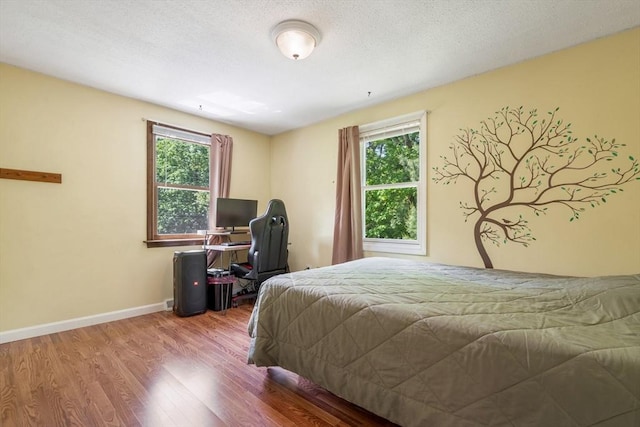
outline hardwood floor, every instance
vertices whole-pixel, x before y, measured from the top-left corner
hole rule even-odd
[[[181,318],[167,311],[0,345],[0,423],[1,427],[20,426],[330,426],[392,426],[395,425],[339,398],[310,382],[280,368],[260,368],[246,364],[248,344],[247,325],[252,306],[247,304],[227,311],[226,315],[212,311],[192,317]]]

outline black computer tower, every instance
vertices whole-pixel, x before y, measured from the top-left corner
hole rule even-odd
[[[193,250],[191,251],[175,251],[173,261],[173,282],[174,300],[173,311],[180,316],[189,316],[202,313],[207,310],[207,290],[206,251],[202,250]]]

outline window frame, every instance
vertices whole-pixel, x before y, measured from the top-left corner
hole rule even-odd
[[[427,111],[420,111],[368,124],[359,126],[360,134],[361,185],[362,221],[362,230],[363,250],[370,252],[379,252],[416,255],[427,255],[426,239],[427,219],[427,194],[426,190],[427,170],[427,135],[426,131]],[[416,127],[419,133],[419,181],[410,183],[387,184],[366,186],[366,140],[372,136],[390,134],[388,137],[415,132]],[[403,188],[416,188],[417,194],[417,209],[416,216],[417,236],[416,240],[366,238],[366,221],[365,223],[366,201],[365,194],[368,189],[380,189]],[[407,131],[403,132],[406,126]]]
[[[158,214],[157,210],[158,202],[158,188],[162,186],[167,188],[166,184],[160,186],[156,179],[156,136],[160,134],[154,131],[154,126],[165,129],[173,135],[162,135],[169,136],[178,140],[182,140],[186,143],[196,143],[211,146],[211,135],[204,133],[154,121],[147,121],[147,238],[145,241],[148,247],[182,246],[202,244],[204,240],[204,236],[196,233],[176,234],[157,234],[157,222]],[[168,187],[173,188],[189,190],[195,190],[193,186],[186,185],[182,186],[178,185],[171,185]],[[211,173],[211,158],[209,158],[209,173]],[[209,185],[209,193],[211,198],[211,189]],[[196,190],[201,191],[201,187]]]

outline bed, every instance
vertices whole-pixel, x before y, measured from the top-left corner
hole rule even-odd
[[[250,337],[249,362],[258,366],[277,366],[292,371],[337,395],[391,421],[404,426],[467,426],[490,425],[527,426],[640,426],[640,274],[594,278],[567,277],[452,266],[398,259],[373,257],[337,265],[275,276],[262,284],[248,327]]]

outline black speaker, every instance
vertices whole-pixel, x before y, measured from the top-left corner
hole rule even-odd
[[[174,298],[173,311],[180,316],[189,316],[202,313],[207,310],[207,292],[206,251],[202,250],[193,250],[191,251],[175,251],[173,261],[173,284]]]

